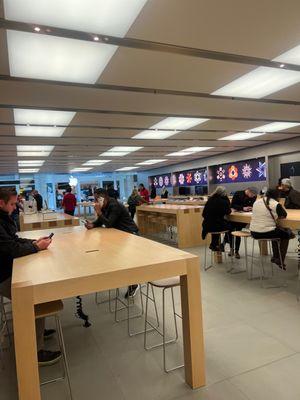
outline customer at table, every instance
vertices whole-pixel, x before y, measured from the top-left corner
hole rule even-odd
[[[153,200],[156,198],[157,194],[155,185],[152,183],[151,185],[150,198]]]
[[[167,199],[168,197],[168,191],[164,185],[162,188],[161,194],[161,198],[163,198]]]
[[[72,192],[72,188],[70,187],[68,187],[62,201],[62,206],[64,210],[64,214],[65,213],[69,215],[74,216],[74,214],[77,203],[75,195]]]
[[[138,228],[124,205],[113,198],[109,197],[107,190],[100,188],[94,190],[95,201],[95,205],[94,207],[98,217],[94,222],[86,222],[85,227],[88,229],[105,226],[107,228],[113,228],[137,235],[138,235]],[[138,285],[130,285],[125,297],[134,297],[138,289]]]
[[[37,190],[33,190],[32,195],[35,201],[36,201],[37,209],[38,212],[42,210],[43,206],[43,198],[39,192]]]
[[[211,195],[206,203],[202,213],[203,217],[203,224],[202,235],[203,241],[209,232],[218,232],[231,229],[229,223],[225,220],[225,216],[231,214],[230,202],[225,188],[219,185]],[[224,251],[224,245],[220,243],[220,234],[213,234],[212,237],[211,243],[209,247],[212,251]]]
[[[295,237],[291,231],[283,228],[277,227],[277,220],[288,217],[286,212],[279,202],[279,191],[275,189],[269,189],[264,197],[261,198],[256,201],[253,206],[253,212],[250,225],[250,231],[254,239],[276,238],[280,238],[280,253],[276,242],[272,242],[273,254],[271,261],[276,264],[281,268],[286,269],[284,262],[288,247],[289,241],[291,238]]]
[[[292,185],[292,183],[290,179],[286,178],[282,180],[281,187],[282,188],[280,189],[286,193],[286,198],[285,203],[284,205],[286,209],[300,209],[300,192],[295,190]]]
[[[257,197],[258,190],[254,187],[250,187],[245,190],[235,192],[231,202],[231,208],[237,211],[241,211],[248,212],[252,211],[252,207]],[[241,238],[236,236],[235,243],[234,247],[235,251],[234,255],[231,250],[229,255],[234,256],[238,259],[240,259],[239,249],[240,249]],[[231,222],[232,230],[237,230],[237,231],[241,230],[247,226],[247,224],[238,222]],[[234,238],[230,239],[234,241]]]
[[[13,190],[5,188],[0,188],[0,294],[6,298],[11,299],[11,285],[13,262],[14,259],[41,251],[47,249],[51,242],[51,239],[45,237],[35,240],[19,238],[16,233],[16,226],[11,216],[16,207],[17,199],[17,193]],[[44,350],[44,337],[51,337],[55,332],[54,330],[45,330],[45,318],[36,319],[37,350],[38,348],[38,361],[40,366],[51,365],[58,361],[61,357],[60,351],[48,351]]]
[[[133,221],[136,211],[136,207],[142,204],[142,203],[146,203],[146,202],[139,194],[138,190],[135,187],[132,191],[132,192],[127,201],[129,207],[128,208],[130,215]]]
[[[144,199],[148,204],[150,199],[149,194],[149,192],[142,183],[140,184],[139,185],[139,193],[142,198],[144,198]]]

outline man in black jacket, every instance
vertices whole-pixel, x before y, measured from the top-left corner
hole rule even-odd
[[[35,199],[37,206],[37,211],[41,211],[43,207],[43,198],[36,189],[32,193],[34,199]]]
[[[231,202],[231,208],[237,211],[241,211],[248,212],[252,211],[253,204],[256,200],[258,191],[255,187],[250,187],[245,190],[235,192]],[[232,254],[232,250],[230,253],[231,256],[235,256],[238,260],[240,258],[239,251],[241,241],[241,237],[236,237],[234,249],[235,249],[235,254]],[[247,226],[247,224],[236,222],[232,222],[231,225],[234,230],[240,230]],[[232,242],[235,239],[231,238]]]
[[[17,193],[13,190],[5,188],[0,188],[0,295],[5,297],[11,299],[11,283],[13,263],[13,259],[31,254],[47,249],[51,242],[51,239],[43,237],[37,240],[23,239],[18,237],[16,233],[16,226],[11,216],[12,212],[15,210],[17,201]],[[44,337],[49,337],[56,331],[52,330],[45,330],[45,322],[44,318],[36,320],[37,347],[39,366],[50,365],[58,361],[61,357],[61,353],[58,351],[47,351],[43,349],[43,341]]]
[[[137,235],[138,233],[138,228],[124,205],[113,198],[109,197],[107,190],[99,188],[95,190],[94,194],[95,198],[95,210],[97,214],[98,218],[93,222],[86,222],[85,226],[88,229],[104,226],[107,228],[113,228]],[[134,297],[138,289],[138,285],[132,285],[128,287],[128,291],[124,297]]]
[[[285,194],[286,192],[286,198],[285,203],[284,205],[286,209],[300,209],[300,192],[295,190],[292,186],[292,183],[290,179],[286,178],[282,180],[281,185],[281,189]]]

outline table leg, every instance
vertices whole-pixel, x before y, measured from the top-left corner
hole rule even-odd
[[[185,377],[186,383],[194,389],[198,388],[205,385],[205,363],[203,331],[202,314],[201,289],[200,282],[200,268],[198,259],[187,260],[187,275],[181,276],[181,295],[183,326],[184,359],[185,361]]]
[[[12,290],[13,323],[14,329],[14,335],[16,362],[19,396],[19,400],[41,400],[40,390],[39,375],[37,357],[37,350],[35,326],[35,320],[33,298],[33,288],[29,286],[15,285]]]

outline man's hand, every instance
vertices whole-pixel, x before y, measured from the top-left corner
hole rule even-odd
[[[46,238],[42,238],[38,239],[35,243],[39,250],[43,250],[47,249],[50,244],[52,241],[52,239]]]
[[[98,216],[100,216],[102,213],[101,208],[102,210],[102,205],[98,202],[96,202],[94,206],[94,208]]]
[[[243,211],[248,212],[252,211],[252,207],[248,206],[249,207],[243,207]]]
[[[85,224],[86,229],[88,229],[89,230],[94,228],[94,226],[92,222],[87,221]]]

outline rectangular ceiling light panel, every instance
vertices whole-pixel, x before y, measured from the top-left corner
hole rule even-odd
[[[113,147],[109,150],[99,155],[102,156],[106,156],[111,157],[124,156],[131,153],[132,152],[134,152],[143,148],[144,147],[132,146],[117,146]]]
[[[74,168],[69,171],[71,172],[84,172],[88,171],[92,169],[91,167],[77,167],[79,168]]]
[[[81,165],[88,166],[96,166],[105,164],[111,161],[112,160],[90,160]]]
[[[117,171],[128,171],[137,169],[140,167],[123,167],[116,170]]]
[[[35,167],[42,166],[44,164],[45,160],[18,160],[18,166],[20,167],[24,167],[28,166]]]
[[[30,168],[24,169],[22,169],[22,168],[17,171],[20,173],[38,173],[39,171],[39,169]]]
[[[68,125],[71,121],[75,115],[75,112],[54,111],[50,110],[36,110],[18,109],[14,109],[14,120],[16,124],[37,125],[51,125],[51,127],[41,126],[15,126],[15,132],[16,136],[30,136],[53,137],[60,137],[63,133],[66,128],[62,127],[56,127],[56,125]]]
[[[135,165],[151,165],[159,163],[166,161],[168,160],[165,159],[151,159],[153,160],[148,160],[141,162],[140,162]]]
[[[42,0],[25,0],[4,0],[5,17],[9,19],[37,24],[42,24],[64,28],[87,31],[91,33],[91,37],[96,42],[90,42],[31,33],[12,31],[7,31],[7,35],[10,71],[11,75],[23,77],[86,83],[95,83],[112,57],[118,46],[97,43],[96,33],[105,34],[124,37],[147,0],[133,0],[122,2],[115,0]]]
[[[172,152],[174,153],[167,154],[167,156],[185,156],[193,154],[204,151],[214,148],[212,147],[192,147],[188,148],[181,150],[177,152]]]
[[[153,129],[157,129],[154,131],[150,131],[146,130],[134,136],[133,135],[133,139],[163,139],[167,138],[187,129],[189,129],[205,122],[209,119],[199,118],[172,117],[168,117],[154,125],[149,128]],[[165,131],[160,129],[168,129],[174,131]]]
[[[37,145],[17,145],[17,156],[20,157],[28,156],[37,157],[48,157],[54,148],[54,146],[47,145],[43,146]]]

